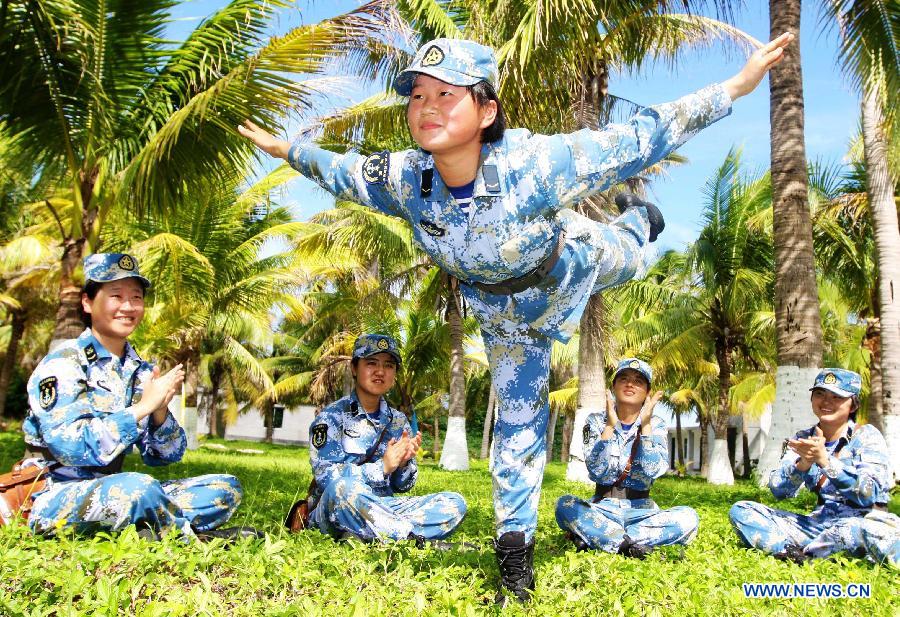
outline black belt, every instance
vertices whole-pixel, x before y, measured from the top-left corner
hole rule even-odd
[[[85,469],[91,472],[108,475],[118,473],[122,470],[125,457],[125,452],[124,451],[105,466],[73,466],[81,469]],[[23,458],[41,458],[46,461],[62,466],[64,465],[56,459],[48,448],[35,446],[26,443],[26,449]]]
[[[601,485],[597,484],[594,496],[592,500],[595,503],[605,498],[627,499],[632,500],[649,498],[650,490],[640,490],[624,487],[618,487],[614,485]]]
[[[861,510],[865,510],[870,509],[874,511],[883,511],[887,512],[888,508],[886,503],[876,503],[871,506],[863,506],[859,505],[849,502],[845,502],[845,504],[855,509]],[[827,503],[820,495],[817,504],[819,506],[825,505]]]
[[[533,270],[522,276],[495,283],[469,282],[468,285],[484,292],[496,295],[511,295],[535,286],[547,277],[559,260],[565,246],[565,231],[559,231],[554,248],[545,260]]]

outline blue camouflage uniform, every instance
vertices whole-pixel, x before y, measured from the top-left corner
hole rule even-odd
[[[771,472],[768,485],[776,499],[793,498],[804,487],[815,492],[822,476],[826,479],[818,492],[819,504],[808,516],[776,509],[751,501],[739,501],[732,506],[729,515],[733,527],[746,545],[771,554],[783,554],[790,545],[801,547],[805,556],[824,557],[842,551],[863,555],[867,549],[864,533],[863,518],[875,508],[884,508],[889,499],[889,490],[892,485],[887,446],[883,435],[872,425],[857,426],[851,419],[844,435],[826,447],[830,455],[828,464],[823,468],[814,463],[805,473],[795,468],[800,456],[790,450],[786,451],[778,467]],[[812,389],[823,388],[846,397],[858,395],[861,381],[858,374],[843,369],[827,368],[819,373]],[[816,426],[797,432],[795,439],[814,437]],[[878,526],[873,524],[873,538]],[[872,540],[871,544],[876,547],[879,542]]]
[[[28,383],[30,412],[23,424],[26,445],[26,465],[53,465],[46,489],[35,495],[29,524],[36,533],[53,534],[60,526],[70,526],[79,531],[118,530],[130,524],[141,524],[157,530],[175,525],[188,538],[196,531],[212,530],[228,520],[243,496],[238,480],[231,475],[214,474],[163,482],[143,473],[121,472],[122,458],[136,446],[147,466],[159,466],[180,461],[186,448],[186,435],[170,412],[161,426],[153,426],[149,415],[136,422],[130,407],[140,401],[143,383],[151,376],[153,366],[142,360],[127,341],[123,357],[114,357],[87,328],[78,338],[65,341],[38,364]],[[138,271],[137,262],[127,254],[93,254],[84,259],[85,279],[103,283],[132,276],[150,284]]]
[[[412,437],[407,417],[380,398],[378,414],[369,414],[360,404],[355,392],[328,406],[317,415],[310,428],[310,457],[316,485],[312,498],[315,505],[309,519],[324,533],[337,537],[350,534],[364,540],[386,539],[405,540],[415,536],[430,540],[444,539],[455,530],[466,514],[466,504],[462,496],[454,492],[441,492],[422,496],[396,497],[395,493],[406,493],[414,487],[419,472],[414,457],[386,477],[384,469],[383,457],[389,441],[400,438],[405,430]],[[355,342],[353,358],[364,358],[383,352],[391,353],[399,362],[400,356],[393,338],[381,335],[363,335]]]
[[[573,335],[591,293],[630,280],[637,268],[650,231],[645,209],[632,207],[609,224],[593,221],[568,208],[572,205],[634,175],[657,162],[703,128],[730,113],[731,100],[722,86],[714,85],[676,101],[644,109],[625,124],[555,135],[538,135],[524,129],[507,129],[502,139],[482,145],[481,160],[474,183],[472,207],[464,214],[435,168],[432,156],[421,149],[378,153],[365,157],[357,153],[337,154],[298,139],[291,145],[288,160],[292,167],[339,198],[353,201],[408,221],[417,243],[443,270],[459,279],[464,296],[480,324],[498,402],[498,419],[495,426],[494,499],[498,534],[522,530],[530,539],[536,527],[538,498],[545,460],[545,434],[549,416],[548,389],[551,340],[567,341]],[[421,47],[411,66],[398,77],[394,88],[406,96],[416,73],[426,73],[458,86],[485,80],[496,86],[497,67],[491,50],[471,42],[439,39]],[[536,285],[510,295],[480,290],[474,283],[498,283],[531,273],[547,259],[559,240],[563,250],[553,269]]]
[[[557,522],[562,529],[577,536],[586,547],[617,553],[626,535],[634,542],[649,547],[689,543],[696,535],[700,519],[695,510],[684,505],[661,510],[650,497],[632,499],[609,497],[589,501],[573,495],[565,495],[558,500],[556,508]],[[651,436],[642,436],[639,419],[626,429],[620,421],[614,428],[613,435],[607,440],[600,439],[606,425],[606,412],[588,414],[583,434],[585,459],[590,478],[597,483],[598,489],[613,486],[625,469],[636,438],[640,441],[630,471],[621,482],[621,488],[637,491],[649,491],[655,479],[664,475],[668,468],[667,428],[663,420],[656,415],[651,418],[652,432]],[[644,374],[650,384],[652,371],[649,365],[635,358],[626,358],[618,364],[616,375],[629,368]]]

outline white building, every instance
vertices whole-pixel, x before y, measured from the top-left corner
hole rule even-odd
[[[309,428],[316,414],[316,406],[300,406],[287,408],[276,404],[275,415],[275,426],[273,434],[273,442],[281,444],[309,445]],[[238,416],[237,421],[226,426],[225,439],[236,439],[256,441],[264,441],[266,430],[263,415],[255,410],[251,410]],[[198,423],[198,433],[207,435],[209,424],[205,414],[201,414]]]
[[[700,428],[695,413],[682,414],[681,427],[685,466],[689,474],[699,473],[701,466],[700,446],[701,442]],[[759,418],[747,418],[747,429],[751,466],[755,466],[760,456],[771,426],[771,407]],[[727,435],[729,456],[735,474],[740,475],[743,471],[743,458],[742,419],[739,415],[730,418]],[[661,405],[660,415],[666,422],[668,429],[669,466],[674,472],[677,462],[676,435],[676,423],[674,414],[670,408]],[[712,447],[714,436],[712,426],[708,430],[708,448]],[[702,460],[709,460],[710,451],[707,451]]]

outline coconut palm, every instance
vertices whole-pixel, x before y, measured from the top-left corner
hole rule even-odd
[[[85,249],[98,250],[106,222],[112,209],[126,206],[132,212],[164,212],[179,206],[185,199],[215,185],[220,176],[242,171],[253,148],[233,130],[238,123],[251,116],[262,125],[278,126],[284,111],[309,109],[318,94],[333,91],[334,79],[323,76],[327,61],[358,45],[381,27],[388,2],[375,0],[346,15],[312,26],[301,26],[277,38],[266,35],[276,11],[289,5],[286,0],[234,0],[201,23],[183,42],[169,43],[162,39],[163,30],[172,20],[168,0],[149,0],[145,2],[74,0],[35,3],[22,0],[4,1],[0,21],[0,113],[22,143],[23,161],[65,186],[75,207],[63,234],[60,285],[60,305],[54,339],[77,336],[79,291],[74,275]]]
[[[705,189],[704,224],[699,237],[681,257],[671,253],[649,278],[623,288],[621,298],[638,312],[621,328],[626,347],[649,346],[655,350],[650,363],[686,371],[694,363],[712,360],[718,367],[718,393],[710,414],[715,436],[708,479],[712,483],[733,484],[733,474],[729,459],[726,430],[733,410],[730,397],[732,381],[741,362],[751,363],[764,354],[766,336],[771,335],[772,317],[770,305],[772,276],[772,250],[769,238],[752,227],[752,218],[768,207],[770,198],[768,178],[746,179],[740,177],[740,161],[738,153],[732,151],[718,170],[708,181]],[[668,299],[661,307],[645,304],[648,294]]]
[[[290,212],[269,202],[270,193],[297,174],[282,166],[242,192],[240,176],[222,177],[219,188],[195,195],[176,212],[118,221],[115,235],[103,241],[112,250],[127,250],[135,254],[154,284],[145,322],[135,335],[135,344],[141,352],[155,358],[186,365],[186,406],[194,408],[199,384],[204,381],[208,387],[207,412],[218,410],[219,396],[226,379],[235,400],[252,385],[261,392],[272,388],[271,378],[257,357],[271,347],[273,310],[290,311],[295,304],[291,293],[301,282],[291,242],[306,226],[293,221]],[[225,434],[218,414],[210,413],[210,434]]]

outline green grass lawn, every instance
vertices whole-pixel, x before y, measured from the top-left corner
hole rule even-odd
[[[156,544],[138,539],[133,530],[90,538],[38,539],[21,526],[0,528],[0,615],[147,615],[361,615],[473,615],[498,612],[491,604],[499,576],[490,544],[493,527],[490,476],[485,463],[476,462],[470,472],[443,472],[430,462],[422,463],[416,493],[455,489],[466,497],[470,510],[456,537],[483,545],[481,552],[445,553],[417,549],[408,543],[372,547],[353,542],[337,543],[313,530],[292,536],[281,529],[282,516],[310,481],[307,449],[224,441],[230,450],[221,452],[204,448],[187,454],[182,463],[149,471],[161,479],[215,472],[235,473],[245,486],[245,499],[232,522],[252,525],[268,532],[267,540],[224,547],[219,543],[185,545],[171,536]],[[600,553],[577,553],[565,542],[553,516],[555,501],[563,493],[590,494],[590,488],[564,481],[565,469],[561,463],[550,463],[544,481],[535,556],[537,591],[532,605],[504,610],[504,614],[554,615],[900,615],[900,575],[886,568],[843,557],[795,567],[741,547],[727,520],[728,507],[741,498],[774,503],[769,494],[748,483],[716,488],[696,479],[663,478],[654,486],[654,497],[662,508],[683,503],[697,508],[701,518],[700,534],[682,557],[673,549],[658,551],[642,562]],[[744,599],[743,582],[869,583],[871,599]],[[0,469],[6,470],[21,453],[19,434],[0,433]],[[805,510],[814,502],[808,495],[786,504],[790,509]],[[136,457],[129,457],[126,469],[147,471]],[[265,454],[238,453],[237,448],[263,449]],[[900,512],[900,499],[895,495],[890,509]]]

